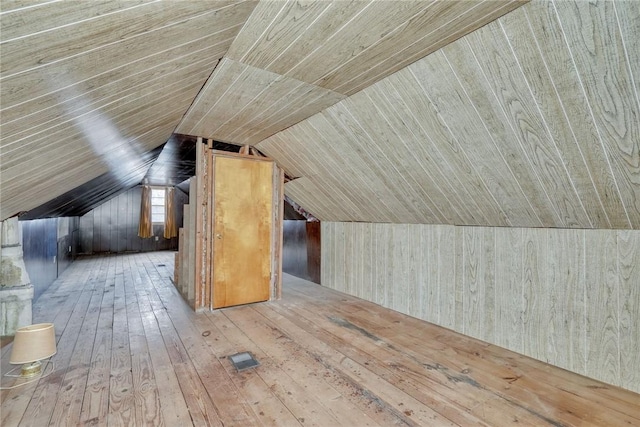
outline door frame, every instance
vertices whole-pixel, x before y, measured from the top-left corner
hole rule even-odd
[[[213,206],[215,202],[215,157],[240,158],[244,160],[273,163],[272,184],[272,222],[270,248],[271,260],[270,295],[269,300],[276,300],[281,298],[282,290],[282,257],[283,235],[284,195],[284,172],[273,159],[266,157],[261,157],[253,155],[234,153],[210,149],[208,159],[211,167],[209,175],[210,183],[208,187],[210,192],[209,199],[212,203],[208,210],[208,224],[215,225],[215,210]],[[204,306],[210,310],[214,310],[213,301],[213,276],[215,269],[213,262],[213,228],[208,234],[206,247],[207,251],[206,259],[210,264],[210,274],[204,285],[208,287],[205,291],[205,295],[209,295],[208,300],[204,301]]]

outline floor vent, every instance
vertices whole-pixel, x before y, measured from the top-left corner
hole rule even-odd
[[[229,357],[233,365],[236,369],[239,372],[247,369],[254,368],[260,365],[260,364],[254,357],[251,353],[247,352],[242,352],[229,356]]]

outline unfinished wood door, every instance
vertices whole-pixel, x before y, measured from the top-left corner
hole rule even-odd
[[[219,308],[268,300],[270,295],[271,267],[271,244],[273,221],[273,191],[274,163],[249,159],[214,156],[214,190],[213,269],[213,308]]]

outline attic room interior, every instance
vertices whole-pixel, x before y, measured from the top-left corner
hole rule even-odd
[[[5,0],[0,5],[0,374],[0,424],[4,426],[79,425],[260,426],[640,425],[640,0],[257,0]],[[244,369],[232,362],[255,360],[258,365]]]

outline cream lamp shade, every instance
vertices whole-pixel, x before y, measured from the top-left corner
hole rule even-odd
[[[55,326],[51,323],[41,323],[20,328],[17,330],[14,338],[12,351],[10,358],[10,364],[25,364],[39,361],[53,356],[56,352]]]

